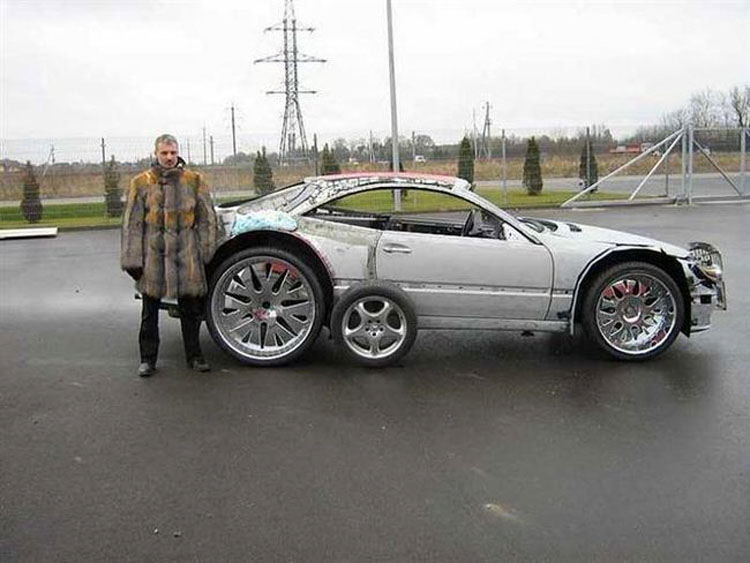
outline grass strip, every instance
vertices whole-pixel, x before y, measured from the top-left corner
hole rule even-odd
[[[106,208],[103,202],[91,203],[50,204],[43,207],[43,219],[36,223],[29,223],[24,219],[19,207],[0,207],[0,228],[10,228],[56,226],[61,229],[112,226],[120,226],[122,218],[117,217],[111,218],[106,216]],[[523,190],[507,190],[507,202],[502,190],[497,188],[478,188],[477,193],[502,208],[526,208],[558,206],[578,192],[572,191],[551,191],[535,196],[530,196]],[[408,190],[406,197],[402,197],[402,212],[446,211],[468,209],[469,204],[457,198],[449,200],[442,195],[420,190]],[[382,190],[349,196],[346,207],[355,207],[364,211],[389,212],[393,207],[390,190]],[[598,192],[584,197],[580,201],[601,201],[626,199],[628,194]]]

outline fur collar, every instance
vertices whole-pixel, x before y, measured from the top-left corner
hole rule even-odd
[[[178,180],[182,175],[186,163],[182,158],[178,156],[177,163],[173,168],[164,168],[157,162],[152,163],[152,169],[158,178],[160,179],[160,183],[166,181],[173,181]]]

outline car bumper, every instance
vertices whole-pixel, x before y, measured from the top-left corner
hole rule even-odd
[[[726,286],[723,277],[723,260],[720,252],[714,247],[706,243],[691,243],[691,259],[684,264],[686,275],[690,289],[691,310],[690,333],[702,332],[710,328],[713,310],[727,310]],[[711,272],[708,276],[706,272]]]

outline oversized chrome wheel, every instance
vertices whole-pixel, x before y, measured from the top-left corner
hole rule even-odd
[[[682,296],[678,287],[670,276],[658,267],[646,263],[630,262],[615,266],[602,273],[593,284],[584,303],[584,322],[589,334],[605,351],[620,359],[647,359],[660,353],[670,346],[679,333],[683,321],[684,307]]]
[[[305,351],[318,335],[323,317],[323,299],[320,285],[311,269],[294,255],[281,249],[260,248],[247,250],[229,259],[217,269],[210,287],[207,320],[211,334],[220,346],[245,363],[256,365],[279,365],[292,360]]]
[[[374,367],[381,367],[395,362],[406,354],[413,344],[417,332],[416,317],[412,304],[402,290],[389,284],[374,282],[369,282],[350,288],[341,298],[334,308],[331,320],[331,329],[335,339],[349,357],[361,364]]]

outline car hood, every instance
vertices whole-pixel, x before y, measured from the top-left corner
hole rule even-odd
[[[686,257],[690,252],[685,248],[651,238],[620,231],[583,224],[546,219],[528,218],[534,222],[539,223],[544,227],[544,231],[536,235],[542,238],[552,237],[585,242],[603,243],[618,246],[629,246],[657,248],[670,255],[677,257]]]

